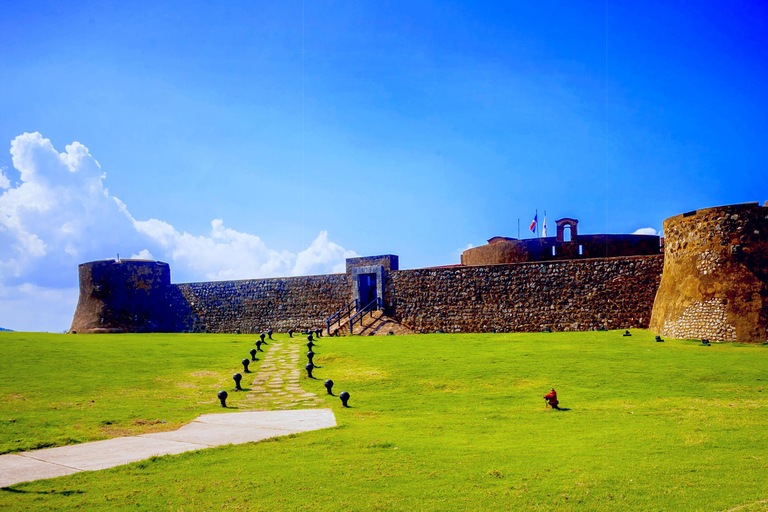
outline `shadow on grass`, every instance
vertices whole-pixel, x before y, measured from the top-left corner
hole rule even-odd
[[[68,496],[78,494],[84,494],[84,491],[77,490],[65,491],[57,491],[53,490],[49,491],[28,491],[19,489],[15,489],[10,487],[2,487],[0,490],[4,492],[16,493],[21,494],[34,494],[57,495]]]

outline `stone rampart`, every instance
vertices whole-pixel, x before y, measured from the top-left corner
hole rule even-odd
[[[650,329],[665,336],[677,338],[706,338],[715,341],[765,342],[768,325],[768,207],[762,207],[755,203],[701,209],[672,217],[664,220],[665,246],[665,258],[663,276],[654,306]]]
[[[548,328],[559,331],[579,331],[600,329],[647,328],[655,295],[661,278],[663,255],[659,255],[464,267],[460,266],[397,271],[387,273],[386,313],[416,332],[481,332],[538,331]]]
[[[189,331],[258,333],[271,328],[276,331],[316,329],[324,326],[325,319],[350,301],[350,290],[346,273],[323,275],[281,278],[176,284],[169,287],[169,295],[176,317],[177,331]]]

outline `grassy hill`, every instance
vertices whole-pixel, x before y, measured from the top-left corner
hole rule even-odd
[[[703,347],[694,341],[674,340],[656,344],[649,333],[636,330],[631,338],[612,331],[581,333],[431,335],[321,339],[316,350],[319,380],[302,379],[303,388],[321,395],[323,378],[333,378],[336,392],[350,391],[352,409],[343,409],[337,398],[325,396],[340,426],[268,441],[158,458],[108,470],[18,485],[0,491],[0,507],[40,510],[130,508],[189,510],[224,508],[263,510],[764,510],[768,496],[766,440],[768,348],[762,346],[726,345]],[[201,413],[222,411],[215,399],[215,391],[231,388],[231,374],[241,369],[238,362],[253,345],[254,336],[220,335],[72,335],[5,333],[0,334],[0,396],[0,449],[5,452],[91,440],[158,429],[173,429]],[[545,409],[542,395],[555,386],[565,411]],[[246,393],[232,395],[231,404],[242,410],[251,406]]]

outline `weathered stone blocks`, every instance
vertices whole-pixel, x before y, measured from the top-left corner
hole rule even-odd
[[[712,341],[765,342],[768,325],[768,207],[761,207],[756,202],[697,210],[672,217],[664,220],[665,246],[665,258],[663,276],[656,298],[650,325],[651,330],[664,336],[682,338],[707,338]]]

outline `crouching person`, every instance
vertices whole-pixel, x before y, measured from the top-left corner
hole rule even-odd
[[[546,399],[548,403],[548,405],[552,407],[552,409],[560,410],[559,405],[558,407],[559,402],[557,398],[557,394],[553,387],[548,394],[544,396],[544,399]]]

